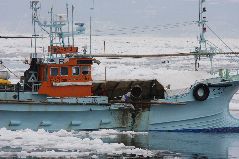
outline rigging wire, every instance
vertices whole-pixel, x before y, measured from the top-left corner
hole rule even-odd
[[[215,33],[211,28],[211,27],[206,24],[208,28],[220,41],[233,53],[235,52],[221,39],[218,34]]]
[[[7,67],[2,63],[1,65],[5,68],[16,77],[19,78],[19,76],[18,76]]]
[[[221,51],[223,50],[217,46],[217,45],[212,42],[208,40],[207,39],[207,44],[210,46],[212,46],[216,48],[218,50],[223,53],[225,53],[225,51]]]
[[[106,34],[110,35],[117,35],[129,33],[133,33],[133,34],[137,33],[142,32],[142,33],[150,31],[155,32],[155,31],[166,30],[182,27],[183,25],[183,27],[197,24],[197,22],[195,21],[183,21],[185,22],[180,22],[169,24],[159,25],[151,26],[147,26],[149,25],[138,27],[140,26],[128,27],[121,27],[109,26],[109,29],[106,29],[110,31],[110,32]],[[96,29],[95,32],[96,30],[97,35],[101,33],[104,33],[104,31],[100,29]],[[115,33],[112,33],[113,32]]]
[[[233,53],[236,53],[222,40],[218,34],[211,29],[211,27],[206,24],[208,28],[221,42]],[[239,61],[233,58],[234,57],[238,57],[238,55],[236,54],[233,56],[229,56],[231,55],[225,56],[231,58],[230,60],[234,62],[238,62]],[[216,47],[218,48],[217,45]]]

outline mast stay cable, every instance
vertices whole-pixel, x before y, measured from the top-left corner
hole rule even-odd
[[[211,27],[206,24],[209,30],[222,42],[230,51],[234,53],[234,51],[221,39],[217,33],[216,35],[216,31],[215,33],[211,28]]]
[[[19,78],[19,76],[18,76],[7,67],[2,63],[1,65],[5,68],[16,77]]]

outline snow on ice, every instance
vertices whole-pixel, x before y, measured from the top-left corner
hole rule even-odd
[[[152,151],[141,149],[134,146],[126,146],[122,143],[107,143],[103,142],[102,138],[106,138],[110,135],[116,136],[121,134],[132,135],[136,135],[136,132],[121,132],[114,130],[104,130],[89,132],[84,131],[76,132],[74,131],[68,132],[64,130],[59,130],[61,131],[49,133],[42,129],[37,131],[33,131],[29,129],[24,130],[12,131],[2,128],[0,131],[0,156],[9,157],[13,156],[22,157],[32,156],[37,157],[63,157],[70,158],[90,156],[100,155],[107,154],[133,154],[140,155],[145,157],[154,155]],[[147,135],[147,133],[138,133],[143,134]]]

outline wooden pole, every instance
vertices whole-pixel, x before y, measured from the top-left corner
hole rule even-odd
[[[104,40],[104,53],[105,55],[106,46],[106,42]]]

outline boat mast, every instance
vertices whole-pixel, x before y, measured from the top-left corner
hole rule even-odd
[[[211,68],[210,72],[212,73],[213,72],[213,68],[212,61],[213,57],[215,54],[215,48],[210,47],[210,50],[208,50],[207,45],[207,39],[206,41],[205,35],[207,31],[207,25],[206,23],[208,22],[205,15],[206,11],[207,11],[205,5],[206,0],[199,0],[199,20],[197,21],[200,32],[198,42],[199,40],[199,47],[196,47],[195,50],[195,56],[194,54],[195,60],[195,71],[198,71],[199,65],[199,61],[201,56],[205,56],[209,57],[210,61]]]
[[[37,44],[36,37],[36,30],[35,19],[34,22],[34,58],[38,57],[37,56],[36,45]]]
[[[53,35],[52,31],[53,27],[52,29],[53,25],[53,7],[51,7],[50,16],[51,16],[50,27],[50,46],[53,46]]]
[[[92,17],[90,15],[90,55],[92,52]]]
[[[67,32],[69,33],[70,32],[69,19],[69,10],[68,3],[66,4],[67,14],[67,30],[68,28]],[[68,47],[70,44],[70,39],[68,35]]]
[[[197,61],[199,61],[202,54],[202,53],[206,53],[207,51],[205,35],[206,31],[206,17],[204,15],[205,11],[206,13],[206,8],[202,6],[205,2],[205,0],[199,0],[199,17],[198,21],[197,21],[200,32],[199,35],[199,40],[198,38],[199,43],[199,47],[196,47],[195,49],[195,53],[196,53],[194,57],[195,57],[195,71],[198,71],[199,66],[199,62]]]
[[[34,40],[34,53],[33,58],[37,58],[37,52],[36,48],[37,42],[36,27],[36,23],[38,20],[38,10],[40,9],[40,5],[39,1],[35,0],[37,1],[32,1],[30,2],[30,6],[32,10],[32,20],[34,28],[33,33],[34,31],[34,36],[33,34]]]
[[[90,55],[92,52],[92,14],[91,12],[90,21]],[[90,9],[92,12],[94,9],[94,0],[92,0],[92,7]]]
[[[74,21],[74,6],[72,4],[72,44],[74,48],[74,29],[73,27],[74,23],[73,25]]]
[[[206,6],[205,8],[203,5],[205,2],[205,0],[199,0],[200,5],[199,8],[199,18],[198,25],[201,31],[200,33],[199,40],[199,51],[206,51],[207,49],[207,44],[206,46],[207,41],[205,37],[205,34],[207,30],[206,29],[206,22],[207,22],[205,14],[206,10]]]

